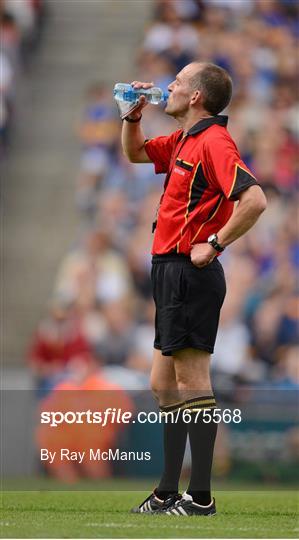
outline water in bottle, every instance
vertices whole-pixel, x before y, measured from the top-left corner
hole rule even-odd
[[[141,88],[137,89],[133,88],[130,84],[122,83],[117,83],[114,88],[113,94],[119,108],[122,119],[129,115],[135,108],[140,96],[142,95],[146,97],[147,102],[156,105],[165,102],[168,98],[168,94],[158,87],[154,87],[146,89]]]

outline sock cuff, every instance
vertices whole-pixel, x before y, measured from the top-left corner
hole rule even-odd
[[[170,412],[176,412],[180,409],[183,409],[185,405],[185,401],[181,401],[183,402],[177,402],[177,403],[166,406],[159,406],[159,409],[161,413],[165,413],[166,414]]]
[[[203,409],[208,409],[215,408],[216,406],[216,401],[214,395],[209,395],[211,396],[201,396],[193,398],[186,400],[184,404],[183,409],[190,409],[191,411],[195,411]]]
[[[199,410],[206,409],[216,408],[216,401],[214,395],[206,396],[195,397],[187,400],[166,406],[160,406],[159,408],[160,412],[165,414],[170,413],[174,413],[181,409],[182,411],[187,409],[195,412]]]

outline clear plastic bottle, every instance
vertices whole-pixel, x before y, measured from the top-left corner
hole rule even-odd
[[[168,98],[168,94],[163,92],[163,90],[157,87],[153,87],[148,89],[134,89],[130,84],[122,83],[117,83],[114,88],[113,96],[114,95],[114,100],[127,102],[132,103],[136,103],[141,95],[145,96],[148,102],[156,105],[160,103],[165,102]]]

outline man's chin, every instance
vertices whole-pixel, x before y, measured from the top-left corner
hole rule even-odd
[[[165,113],[170,116],[174,116],[175,113],[174,112],[172,108],[167,104],[164,110]]]

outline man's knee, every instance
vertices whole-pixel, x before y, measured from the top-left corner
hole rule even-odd
[[[166,379],[162,379],[152,374],[150,379],[151,389],[154,396],[158,401],[160,406],[166,406],[173,403],[177,402],[178,396],[177,386],[175,378],[171,377]]]
[[[151,390],[154,396],[158,401],[159,399],[159,392],[160,390],[158,382],[156,378],[152,375],[151,374],[150,381]]]
[[[177,390],[173,357],[163,356],[160,350],[154,349],[153,363],[150,380],[151,388],[154,395],[161,406],[170,404],[176,401],[177,397]]]
[[[172,379],[167,381],[166,380],[162,381],[155,378],[151,377],[151,388],[152,392],[156,399],[160,401],[161,397],[162,396],[167,397],[167,400],[171,399],[172,395],[177,392],[177,386],[176,381]]]

